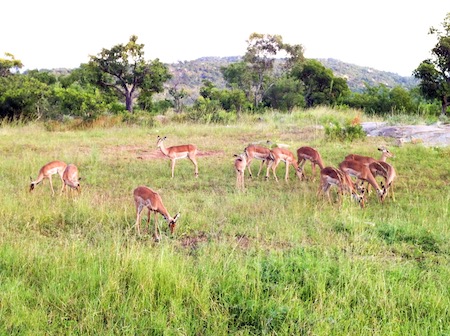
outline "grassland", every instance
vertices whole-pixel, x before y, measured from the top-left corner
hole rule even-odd
[[[40,124],[13,126],[5,124],[0,128],[0,175],[0,335],[42,335],[81,334],[98,335],[450,335],[450,148],[428,148],[420,144],[394,147],[390,139],[372,138],[350,143],[327,141],[317,125],[326,115],[296,112],[290,115],[273,114],[256,121],[245,120],[229,126],[166,123],[151,127],[127,126],[49,132]],[[328,203],[316,196],[318,181],[297,181],[292,171],[288,182],[246,177],[246,192],[236,192],[233,154],[241,152],[248,143],[267,140],[285,144],[294,151],[300,146],[311,145],[320,151],[326,164],[335,166],[350,152],[378,156],[377,145],[387,145],[396,156],[390,160],[397,171],[394,202],[390,197],[381,205],[372,194],[365,210],[346,197],[341,205]],[[132,192],[137,185],[147,185],[158,191],[170,213],[182,212],[175,234],[171,236],[164,220],[160,217],[162,241],[155,243],[150,232],[139,237],[134,230],[135,214]],[[38,185],[32,193],[28,192],[30,174],[34,179],[40,167],[54,158],[77,164],[82,178],[82,195],[59,195],[52,197],[48,183]],[[194,179],[193,166],[188,160],[179,160],[172,180],[168,159],[150,159],[155,149],[157,135],[167,136],[166,146],[190,142],[199,146],[199,179]],[[281,163],[277,175],[282,178],[285,168]],[[59,179],[54,177],[55,190],[60,187]],[[339,118],[353,117],[343,114]]]

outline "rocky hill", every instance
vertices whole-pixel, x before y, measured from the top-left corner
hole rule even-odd
[[[222,76],[220,69],[221,67],[240,60],[239,56],[231,57],[204,57],[194,60],[168,64],[173,76],[170,83],[171,86],[175,85],[185,88],[191,95],[197,93],[202,84],[203,80],[208,80],[215,84],[217,88],[225,88],[226,84]],[[413,77],[404,77],[394,73],[342,62],[335,59],[329,58],[327,59],[318,59],[324,66],[331,69],[335,76],[346,78],[350,89],[356,92],[360,92],[365,88],[365,84],[372,86],[382,83],[389,87],[402,86],[409,89],[417,85],[417,80]]]

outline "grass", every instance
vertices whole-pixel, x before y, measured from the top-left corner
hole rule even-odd
[[[70,131],[47,132],[42,124],[2,126],[0,148],[3,158],[0,164],[0,334],[51,335],[69,334],[172,335],[446,335],[450,334],[450,262],[449,229],[450,179],[449,148],[427,148],[420,144],[394,147],[390,139],[370,138],[350,143],[327,142],[318,126],[322,120],[354,118],[351,113],[318,110],[302,114],[295,112],[289,115],[267,114],[260,120],[244,120],[229,126],[182,124],[166,124],[155,127],[121,126]],[[326,164],[335,166],[350,152],[379,156],[378,145],[387,145],[396,156],[389,161],[397,168],[396,203],[390,197],[381,205],[372,194],[365,210],[346,197],[341,205],[328,203],[316,196],[318,181],[297,181],[292,170],[288,184],[283,181],[284,164],[277,169],[280,182],[246,177],[246,192],[236,191],[232,154],[241,152],[248,142],[268,140],[289,145],[292,150],[304,145],[311,145],[319,150]],[[167,225],[161,217],[162,241],[156,244],[150,234],[138,236],[134,230],[135,212],[131,191],[141,183],[159,191],[170,214],[182,212],[175,235],[170,237]],[[29,176],[34,178],[42,165],[55,159],[77,164],[82,178],[82,195],[74,197],[52,196],[48,183],[38,185],[32,194],[28,192]],[[209,155],[199,157],[199,178],[195,179],[191,162],[182,159],[177,162],[174,179],[170,179],[169,161],[164,159],[144,160],[136,159],[155,150],[157,135],[167,136],[167,146],[190,142]],[[58,178],[54,178],[55,191],[61,186]]]

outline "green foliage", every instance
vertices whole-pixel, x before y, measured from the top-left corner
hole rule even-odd
[[[349,90],[345,79],[336,77],[333,74],[331,70],[326,68],[317,60],[310,59],[301,64],[297,64],[291,71],[290,75],[303,83],[304,87],[304,98],[307,107],[312,107],[320,105],[333,105],[343,96],[349,93]]]
[[[107,112],[108,106],[104,101],[103,97],[99,90],[92,87],[90,88],[83,88],[76,84],[74,84],[67,88],[54,87],[52,98],[55,108],[59,113],[61,115],[68,115],[80,117],[85,120],[94,119],[103,112]],[[52,116],[57,118],[57,114]]]
[[[23,66],[22,62],[20,60],[16,60],[14,56],[15,55],[13,55],[9,53],[5,53],[6,58],[0,58],[0,77],[6,77],[13,74],[17,73]]]
[[[351,142],[357,140],[364,139],[366,136],[366,134],[362,127],[359,123],[352,123],[350,120],[343,124],[341,122],[334,120],[324,125],[325,135],[328,141],[346,141]]]
[[[305,99],[303,95],[304,87],[302,82],[293,78],[289,77],[281,77],[270,87],[263,100],[266,106],[270,108],[282,111],[286,111],[291,112],[294,108],[299,107],[305,107]]]
[[[20,116],[26,119],[34,119],[40,117],[45,111],[47,100],[50,95],[50,87],[34,78],[24,75],[16,74],[5,77],[0,77],[0,118],[14,119]]]
[[[134,100],[142,93],[149,95],[164,91],[163,85],[171,76],[167,67],[157,59],[150,61],[144,60],[144,44],[137,44],[137,36],[132,35],[126,45],[120,44],[112,47],[110,50],[104,49],[96,56],[91,56],[91,60],[89,66],[96,74],[98,84],[109,92],[113,89],[125,102],[126,109],[132,113]]]
[[[414,76],[420,80],[419,88],[423,96],[427,99],[438,99],[441,103],[441,114],[444,115],[447,113],[447,108],[450,104],[450,21],[450,13],[447,13],[443,23],[443,31],[440,31],[432,27],[430,30],[430,34],[436,35],[438,40],[434,48],[431,50],[432,58],[422,61],[416,70],[414,70]]]
[[[409,91],[402,87],[398,86],[390,88],[383,84],[379,84],[376,86],[366,86],[364,92],[360,93],[353,93],[344,99],[345,103],[350,107],[362,109],[367,113],[371,113],[379,115],[387,115],[391,113],[413,114],[422,113],[427,105],[424,100],[417,96],[416,92],[412,90]]]

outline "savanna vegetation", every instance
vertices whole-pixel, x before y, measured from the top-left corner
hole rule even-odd
[[[249,38],[244,56],[220,68],[221,82],[217,85],[217,70],[212,69],[210,78],[204,68],[197,82],[202,82],[197,92],[192,92],[180,79],[189,76],[183,64],[171,68],[158,60],[145,60],[143,44],[138,43],[138,37],[133,35],[126,44],[116,45],[109,49],[104,48],[96,55],[90,55],[90,61],[68,72],[56,73],[50,71],[28,70],[20,74],[23,64],[11,54],[0,60],[0,117],[10,120],[21,118],[28,120],[65,120],[74,118],[89,122],[103,115],[164,114],[170,109],[178,113],[188,113],[190,118],[199,121],[221,121],[239,116],[243,113],[258,114],[272,109],[288,113],[297,108],[311,108],[319,106],[327,106],[341,108],[356,108],[378,115],[397,112],[415,115],[419,114],[446,119],[450,93],[449,85],[450,57],[449,38],[450,16],[446,15],[441,30],[432,27],[429,32],[437,37],[437,43],[431,51],[432,58],[423,61],[413,73],[418,82],[417,86],[409,87],[402,85],[391,87],[383,83],[372,85],[367,81],[363,90],[350,90],[346,77],[336,76],[331,68],[327,68],[318,60],[304,58],[302,44],[293,45],[285,43],[280,35],[252,33]]]
[[[0,149],[3,159],[0,164],[0,334],[38,334],[261,335],[450,335],[450,234],[448,225],[450,193],[449,149],[412,144],[395,147],[392,139],[366,138],[360,123],[364,121],[375,121],[428,123],[448,120],[449,16],[445,17],[442,31],[431,29],[438,39],[432,58],[420,64],[415,73],[420,85],[411,89],[368,84],[363,92],[350,91],[346,81],[316,60],[304,59],[302,46],[285,44],[279,35],[251,34],[245,56],[220,70],[226,86],[221,89],[205,77],[197,97],[188,105],[189,92],[179,83],[167,84],[172,76],[166,64],[144,59],[143,47],[133,35],[127,43],[104,49],[78,68],[65,73],[31,70],[21,73],[23,63],[11,54],[0,60]],[[386,145],[396,156],[388,159],[399,175],[394,182],[395,195],[380,203],[374,193],[368,195],[364,210],[347,195],[339,202],[334,191],[331,204],[318,193],[318,175],[314,180],[307,165],[308,180],[299,181],[292,171],[288,182],[283,181],[284,165],[278,167],[279,182],[245,175],[245,191],[237,191],[233,154],[240,154],[248,143],[268,143],[295,150],[304,145],[318,148],[326,165],[337,166],[349,152],[378,157],[377,146]],[[152,237],[152,224],[141,234],[136,233],[133,189],[144,184],[159,192],[170,214],[182,213],[173,236],[160,215],[161,239],[157,243]],[[29,193],[30,178],[35,179],[40,167],[55,159],[78,166],[82,191],[52,195],[47,181],[38,185]],[[178,160],[173,180],[167,160],[156,149],[157,136],[167,136],[166,146],[190,143],[198,146],[199,177],[195,178],[192,164],[187,160]],[[53,178],[56,192],[61,185],[58,178]]]
[[[450,272],[450,234],[448,224],[450,198],[448,148],[427,148],[420,144],[395,147],[390,139],[362,138],[351,141],[330,140],[320,126],[332,120],[344,125],[357,118],[363,121],[373,119],[355,110],[340,111],[321,108],[287,114],[273,112],[251,117],[226,126],[176,121],[176,117],[148,126],[100,123],[88,129],[50,129],[42,123],[4,123],[0,129],[1,143],[0,250],[0,334],[72,334],[225,335],[229,334],[326,335],[356,334],[361,335],[444,335],[450,332],[450,293],[448,283]],[[279,183],[259,177],[245,178],[245,192],[236,191],[233,155],[252,142],[265,143],[267,139],[293,150],[306,144],[319,149],[326,164],[335,166],[350,152],[378,156],[377,146],[386,145],[396,155],[388,161],[396,168],[395,201],[389,197],[381,204],[372,193],[364,210],[348,196],[339,204],[334,191],[332,204],[317,194],[318,178],[311,179],[310,165],[305,167],[309,180],[299,181],[292,171],[287,184],[283,179],[284,165],[278,167]],[[170,214],[181,213],[174,235],[170,235],[167,224],[160,215],[161,239],[157,244],[152,237],[152,225],[140,236],[135,231],[135,211],[132,192],[138,185],[147,185],[159,192]],[[29,193],[29,175],[35,178],[40,166],[54,159],[76,164],[80,170],[82,192],[52,195],[47,181]],[[194,177],[192,164],[187,160],[179,160],[172,180],[168,159],[157,156],[156,141],[158,135],[167,135],[167,145],[193,143],[199,147],[199,178]],[[59,178],[53,178],[56,191],[60,186]],[[259,163],[253,163],[254,173]]]

